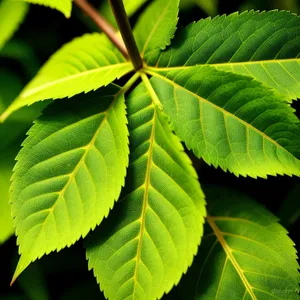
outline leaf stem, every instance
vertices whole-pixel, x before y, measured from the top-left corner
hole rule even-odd
[[[140,70],[143,66],[143,62],[141,57],[135,40],[132,31],[127,15],[125,10],[124,5],[122,0],[109,0],[111,7],[119,28],[123,38],[125,44],[128,51],[128,54],[132,62],[135,69],[136,70]]]
[[[140,72],[136,72],[127,82],[123,87],[122,87],[120,92],[123,94],[125,94],[133,85],[140,77]]]
[[[163,107],[155,91],[152,86],[150,81],[147,75],[146,74],[141,72],[141,76],[142,80],[144,83],[147,89],[154,104],[161,110],[163,109]]]
[[[99,13],[94,7],[85,0],[73,0],[74,3],[92,20],[100,29],[100,30],[104,32],[114,45],[118,48],[125,58],[128,58],[128,53],[123,41],[120,39],[114,27],[102,16]]]

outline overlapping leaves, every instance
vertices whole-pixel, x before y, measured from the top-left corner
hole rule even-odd
[[[93,269],[101,288],[108,299],[156,299],[161,297],[164,292],[169,292],[174,284],[178,283],[182,274],[191,264],[201,239],[205,212],[204,197],[197,180],[197,176],[177,137],[170,130],[167,119],[155,105],[144,84],[138,87],[129,95],[127,102],[129,119],[130,143],[130,162],[125,189],[117,206],[106,221],[92,234],[87,243],[87,256],[89,260],[89,266]]]
[[[101,288],[109,299],[157,299],[172,288],[191,264],[202,236],[202,225],[205,214],[205,202],[196,174],[180,143],[179,139],[208,163],[239,175],[254,177],[281,174],[300,176],[300,130],[299,121],[287,101],[299,96],[299,18],[286,12],[273,12],[263,13],[251,12],[203,20],[182,29],[170,46],[177,25],[178,1],[156,0],[142,15],[134,31],[139,50],[147,65],[135,75],[143,77],[143,83],[135,88],[131,80],[122,91],[114,85],[105,86],[133,70],[131,63],[125,60],[105,37],[99,34],[87,35],[70,43],[56,53],[4,114],[2,120],[18,108],[43,100],[70,97],[83,92],[97,91],[62,100],[50,107],[31,129],[18,158],[12,185],[12,205],[21,256],[15,277],[32,261],[50,252],[70,245],[100,224],[118,198],[128,165],[127,124],[123,94],[130,88],[134,88],[127,98],[131,153],[126,184],[116,208],[87,241],[87,257]],[[297,281],[295,256],[284,232],[274,225],[272,239],[280,241],[276,254],[283,255],[283,248],[288,249],[285,260],[292,284]],[[256,295],[249,291],[248,278],[243,274],[242,282],[237,280],[244,292],[245,299],[256,299]],[[236,258],[231,260],[236,274],[240,275]],[[256,276],[256,281],[263,281],[262,277]],[[149,82],[146,73],[152,77]]]
[[[202,157],[207,163],[239,175],[255,177],[265,177],[269,175],[284,174],[300,176],[300,161],[296,158],[299,156],[300,134],[299,122],[290,106],[275,93],[248,77],[217,70],[209,66],[197,66],[188,69],[167,71],[152,73],[153,77],[151,81],[176,133],[198,157]]]
[[[284,11],[257,12],[251,11],[240,14],[236,13],[229,16],[216,17],[212,20],[208,18],[192,24],[181,30],[177,35],[170,48],[164,52],[151,54],[146,59],[150,65],[155,65],[159,67],[177,67],[184,68],[200,64],[209,64],[220,70],[228,71],[252,77],[279,92],[288,100],[300,98],[300,39],[299,35],[300,27],[300,17]]]
[[[109,87],[85,96],[80,95],[67,101],[62,101],[50,107],[35,123],[29,133],[17,158],[18,162],[14,171],[13,182],[11,190],[12,212],[15,218],[16,231],[21,257],[15,275],[18,276],[30,263],[43,255],[55,250],[59,250],[72,244],[81,237],[85,235],[105,218],[119,196],[121,188],[124,184],[125,170],[128,163],[128,134],[126,124],[124,97],[116,87]]]
[[[287,231],[278,223],[278,219],[263,207],[246,196],[236,192],[214,186],[205,189],[208,201],[208,215],[201,247],[192,267],[183,281],[181,288],[182,299],[259,299],[300,299],[297,294],[299,279],[296,251],[293,243],[287,235]]]

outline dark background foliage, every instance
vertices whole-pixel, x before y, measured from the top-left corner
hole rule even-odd
[[[18,259],[15,236],[0,247],[0,299],[26,299],[30,300],[59,299],[101,299],[101,294],[92,273],[87,270],[87,263],[85,259],[85,253],[81,240],[75,245],[58,253],[53,253],[30,266],[12,288],[8,286]],[[76,37],[93,30],[89,20],[75,7],[71,18],[67,19],[59,12],[40,6],[32,5],[29,13],[25,21],[14,37],[11,44],[3,50],[9,52],[11,46],[20,49],[21,55],[27,58],[24,66],[24,59],[4,57],[0,57],[0,71],[16,73],[24,85],[27,83],[40,66],[57,50],[65,43]],[[190,154],[198,172],[201,184],[212,184],[225,185],[234,189],[244,192],[263,204],[275,214],[283,216],[282,223],[288,223],[280,209],[284,200],[300,181],[298,178],[282,177],[269,177],[267,181],[263,179],[237,178],[231,174],[215,169],[196,159]],[[278,9],[290,10],[296,13],[300,13],[300,0],[243,0],[231,1],[219,0],[218,10],[220,14],[227,14],[237,11],[249,9],[263,10]],[[195,6],[180,12],[179,27],[208,16],[200,8]],[[300,241],[297,232],[298,223],[288,228],[291,238],[300,246]],[[20,45],[25,44],[29,47],[30,55],[24,56]],[[171,294],[163,299],[177,299],[175,288]],[[297,201],[300,189],[293,194],[293,201]],[[134,25],[139,13],[135,14],[131,20]],[[92,1],[95,6],[99,5],[99,0]],[[300,112],[300,104],[295,108]]]

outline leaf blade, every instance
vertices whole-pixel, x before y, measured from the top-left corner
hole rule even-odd
[[[55,9],[59,11],[64,14],[65,17],[68,18],[71,16],[72,4],[72,0],[21,0],[29,3],[41,5]]]
[[[25,88],[21,94],[1,116],[0,121],[4,121],[12,112],[24,106],[33,104],[33,103],[47,99],[59,99],[72,96],[84,92],[86,93],[106,85],[128,73],[133,69],[131,63],[126,61],[118,51],[104,35],[96,33],[97,34],[87,34],[72,41],[64,46],[50,58],[50,60],[45,64],[37,75]]]
[[[124,179],[128,162],[128,136],[124,96],[120,92],[119,88],[111,86],[99,91],[60,102],[48,108],[45,114],[36,121],[23,145],[22,149],[17,158],[18,161],[14,171],[11,193],[12,205],[12,212],[15,217],[15,225],[21,257],[14,276],[13,280],[33,261],[54,250],[58,251],[76,242],[79,238],[83,237],[106,217],[118,198]]]
[[[197,299],[214,299],[227,297],[229,292],[227,285],[231,286],[230,292],[232,299],[276,299],[298,299],[297,293],[299,278],[296,250],[285,229],[278,223],[278,219],[263,207],[246,196],[222,187],[213,188],[208,186],[205,190],[207,195],[209,215],[205,230],[205,235],[194,264],[182,282],[181,293],[184,298],[191,296]]]
[[[182,71],[148,72],[153,76],[151,82],[163,105],[166,112],[170,118],[172,127],[181,140],[185,141],[189,149],[193,150],[197,157],[201,157],[209,164],[221,167],[224,171],[228,170],[237,175],[265,178],[268,175],[285,174],[299,176],[299,162],[297,158],[299,147],[299,121],[287,103],[275,94],[258,83],[246,77],[217,70],[209,66],[196,66]]]
[[[142,57],[144,58],[152,52],[156,53],[160,53],[160,49],[164,49],[170,44],[176,30],[179,1],[177,0],[155,0],[140,18],[135,27],[134,31],[135,38]]]
[[[148,58],[148,65],[157,65],[157,67],[169,67],[190,66],[208,64],[215,66],[221,70],[230,71],[235,73],[249,76],[259,81],[272,88],[283,95],[288,101],[299,98],[300,79],[299,75],[300,67],[300,53],[299,40],[300,20],[299,16],[283,11],[258,12],[250,11],[239,14],[235,13],[227,16],[222,16],[212,19],[208,18],[188,26],[179,32],[176,36],[171,47],[164,52],[160,53],[160,56],[153,56]]]
[[[167,119],[153,104],[145,87],[142,83],[131,94],[127,102],[129,120],[131,153],[126,185],[122,194],[122,198],[108,219],[87,239],[87,257],[89,261],[89,267],[93,269],[101,288],[109,299],[124,299],[128,297],[151,298],[160,298],[164,292],[168,292],[179,280],[182,274],[191,263],[201,237],[203,216],[205,215],[205,204],[202,192],[196,179],[196,174],[178,139],[172,133],[168,127]],[[177,184],[182,180],[182,185]]]

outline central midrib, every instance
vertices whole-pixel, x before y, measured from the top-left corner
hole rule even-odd
[[[252,298],[253,300],[257,300],[257,297],[256,297],[250,284],[244,274],[238,263],[234,257],[231,250],[221,232],[218,227],[214,221],[213,217],[209,216],[206,217],[207,221],[216,236],[216,237],[226,254],[227,258],[231,261],[233,265],[240,277],[247,291]]]

